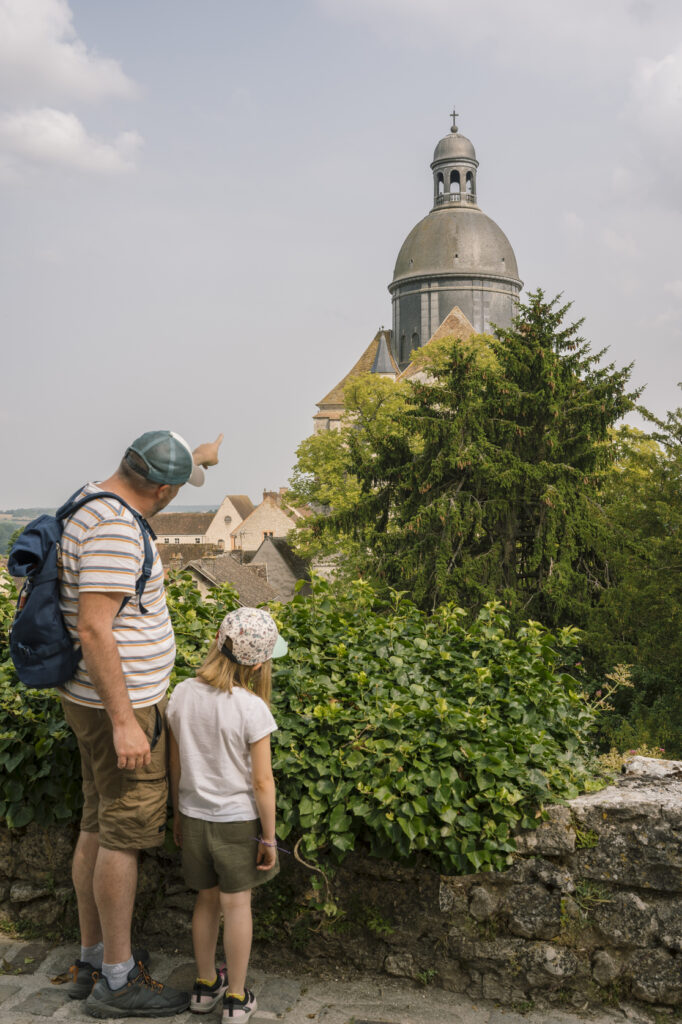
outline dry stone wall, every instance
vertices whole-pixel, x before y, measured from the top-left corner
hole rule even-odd
[[[515,862],[506,872],[442,877],[425,863],[407,867],[352,854],[330,879],[332,894],[342,910],[335,923],[312,933],[309,918],[297,911],[312,896],[310,871],[284,856],[280,879],[255,893],[256,916],[261,915],[275,941],[265,947],[271,963],[295,950],[313,965],[321,961],[390,974],[509,1004],[541,999],[575,1004],[633,999],[661,1008],[682,1007],[682,763],[635,759],[619,781],[598,793],[581,796],[566,806],[551,808],[547,819],[536,831],[519,834]],[[0,919],[35,928],[41,934],[76,927],[75,909],[69,879],[75,828],[42,830],[33,825],[16,833],[0,829]],[[183,884],[177,855],[161,850],[141,857],[136,930],[151,945],[190,951],[191,894]]]

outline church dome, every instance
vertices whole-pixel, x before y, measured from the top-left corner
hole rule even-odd
[[[449,135],[441,139],[437,145],[434,153],[433,162],[434,164],[440,161],[460,160],[462,159],[476,161],[476,156],[474,147],[470,140],[457,132],[451,131]]]
[[[388,287],[392,297],[394,353],[402,371],[408,365],[413,351],[426,343],[454,310],[466,319],[475,332],[485,332],[510,326],[515,315],[522,286],[513,249],[507,237],[494,221],[481,211],[477,191],[478,160],[472,142],[460,133],[456,125],[457,112],[453,110],[451,132],[437,143],[431,168],[433,179],[433,205],[431,211],[414,227],[405,240],[398,255],[392,280]]]
[[[478,209],[441,207],[432,211],[417,224],[408,235],[399,252],[394,270],[393,285],[401,281],[417,277],[437,277],[453,275],[471,277],[497,277],[518,279],[518,270],[515,255],[509,241],[497,224]]]

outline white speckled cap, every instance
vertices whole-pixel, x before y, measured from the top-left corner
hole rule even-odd
[[[231,641],[233,659],[240,664],[250,666],[283,656],[287,653],[288,645],[279,634],[273,618],[264,610],[251,607],[242,607],[227,614],[220,625],[217,638],[218,643],[221,648],[228,637]]]

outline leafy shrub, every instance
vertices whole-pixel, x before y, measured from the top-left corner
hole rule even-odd
[[[500,604],[487,605],[468,629],[463,610],[447,605],[428,616],[398,594],[391,608],[382,608],[368,584],[356,583],[345,596],[318,580],[311,597],[299,597],[276,612],[291,652],[276,668],[272,708],[280,728],[273,738],[281,837],[302,835],[301,850],[314,859],[327,852],[340,859],[359,842],[373,855],[404,860],[420,852],[429,853],[446,872],[499,869],[509,863],[515,826],[534,827],[548,799],[570,798],[591,784],[585,743],[596,716],[561,665],[572,656],[577,632],[567,627],[554,635],[536,623],[528,623],[513,637]]]
[[[10,827],[20,827],[34,820],[46,824],[73,819],[82,804],[80,776],[80,764],[75,737],[64,721],[60,705],[54,691],[28,691],[19,682],[9,655],[9,632],[14,612],[16,593],[7,573],[0,573],[0,819],[4,819]]]
[[[396,593],[388,607],[367,584],[359,582],[341,594],[318,580],[311,595],[274,609],[291,654],[276,665],[273,710],[280,726],[273,738],[275,770],[278,782],[279,836],[301,837],[301,849],[310,859],[341,858],[358,844],[376,856],[406,860],[418,853],[428,854],[447,872],[502,868],[513,850],[513,829],[534,826],[547,800],[572,796],[590,784],[585,743],[595,717],[572,677],[561,669],[574,658],[575,630],[565,628],[554,635],[532,622],[513,635],[500,605],[488,605],[468,628],[463,610],[445,605],[430,617]],[[14,600],[0,590],[0,816],[15,828],[36,819],[41,825],[76,817],[81,804],[78,753],[74,737],[64,722],[55,692],[28,691],[16,680],[6,644]],[[179,651],[173,680],[193,675],[224,614],[237,604],[230,586],[214,590],[210,601],[202,601],[188,574],[169,579],[168,600]]]

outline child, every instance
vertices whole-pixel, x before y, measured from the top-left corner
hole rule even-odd
[[[271,767],[270,735],[277,727],[269,708],[271,689],[271,658],[285,655],[287,648],[268,612],[244,606],[226,615],[197,677],[184,680],[173,691],[167,711],[170,734],[170,775],[174,814],[174,839],[181,848],[186,883],[199,891],[191,924],[197,973],[189,1010],[206,1014],[223,999],[223,1024],[247,1020],[258,1006],[253,993],[244,987],[252,940],[251,889],[272,879],[279,871],[275,832],[275,787]],[[224,943],[228,976],[214,967],[221,910],[224,918]]]

